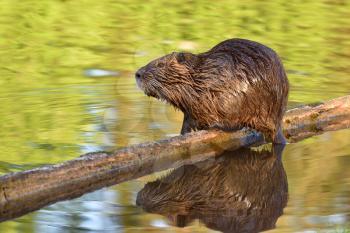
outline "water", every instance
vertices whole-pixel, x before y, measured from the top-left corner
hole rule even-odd
[[[350,2],[340,0],[297,2],[251,0],[247,1],[179,1],[172,3],[165,1],[154,1],[147,3],[136,1],[89,0],[81,1],[23,1],[15,5],[12,0],[1,0],[0,5],[0,97],[2,109],[0,113],[0,174],[28,169],[46,164],[52,164],[74,158],[83,153],[100,150],[109,150],[137,143],[169,137],[178,134],[181,126],[182,114],[171,107],[145,96],[136,87],[132,72],[150,60],[172,51],[203,52],[226,38],[241,37],[258,41],[271,47],[279,53],[285,65],[291,85],[289,107],[325,100],[349,94],[350,90]],[[282,155],[283,164],[288,181],[288,201],[283,215],[278,218],[274,232],[348,232],[350,219],[350,174],[348,168],[350,164],[350,130],[343,130],[315,137],[286,147]],[[77,199],[58,203],[17,219],[0,224],[0,232],[172,232],[176,231],[211,232],[204,224],[196,220],[184,229],[171,226],[167,217],[154,213],[147,213],[135,205],[137,194],[147,183],[172,172],[167,171],[138,179],[94,192]]]

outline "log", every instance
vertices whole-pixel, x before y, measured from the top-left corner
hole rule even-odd
[[[283,130],[284,134],[288,140],[288,142],[296,142],[309,137],[321,134],[327,131],[332,131],[349,128],[350,126],[350,95],[338,98],[322,103],[315,105],[308,105],[293,109],[289,110],[285,115],[283,119]]]
[[[76,198],[86,193],[108,186],[113,185],[159,171],[171,168],[176,168],[186,164],[190,164],[205,160],[219,155],[226,150],[233,150],[243,147],[264,144],[264,138],[260,133],[250,130],[245,129],[235,132],[225,132],[217,130],[201,131],[154,142],[148,142],[128,147],[112,152],[96,152],[83,155],[77,158],[60,164],[46,166],[22,172],[10,173],[0,177],[0,222],[21,216],[25,214],[61,200]],[[350,128],[350,95],[319,104],[303,106],[287,111],[283,120],[283,131],[289,142],[295,142],[328,131]]]

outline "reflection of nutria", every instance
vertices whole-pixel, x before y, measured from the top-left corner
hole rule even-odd
[[[220,43],[207,52],[195,55],[190,53],[172,53],[151,62],[137,71],[136,78],[139,87],[149,96],[164,100],[184,112],[184,119],[181,134],[196,130],[212,128],[218,128],[226,130],[232,130],[244,127],[250,127],[258,130],[277,143],[284,143],[285,139],[280,129],[282,118],[286,108],[289,87],[287,77],[280,59],[272,49],[256,42],[240,39],[230,39]]]
[[[173,225],[184,227],[197,218],[209,228],[226,232],[258,232],[274,228],[276,221],[282,214],[288,198],[288,189],[287,178],[281,161],[281,157],[275,154],[282,154],[281,150],[275,149],[273,154],[267,150],[257,151],[242,149],[237,151],[224,153],[217,161],[206,161],[191,165],[186,165],[175,170],[167,176],[153,182],[149,182],[138,194],[136,203],[148,212],[160,214],[167,217]]]

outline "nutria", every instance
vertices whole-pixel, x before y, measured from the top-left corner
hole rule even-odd
[[[263,133],[265,137],[276,143],[286,143],[281,128],[281,123],[286,107],[288,96],[289,86],[287,77],[281,61],[277,54],[271,49],[259,43],[243,39],[230,39],[220,43],[208,51],[200,54],[195,54],[184,52],[174,52],[152,61],[137,71],[135,75],[138,86],[148,95],[167,102],[184,113],[184,117],[181,134],[196,130],[215,128],[226,130],[235,130],[245,127],[253,128]]]
[[[266,148],[262,150],[241,149],[237,151],[226,152],[215,161],[209,160],[190,165],[185,165],[173,171],[166,176],[146,184],[144,188],[138,193],[136,203],[148,212],[160,214],[168,218],[171,224],[180,227],[185,227],[197,218],[208,227],[225,232],[258,232],[274,228],[276,221],[282,214],[288,199],[288,186],[287,177],[282,163],[281,156],[283,148],[276,148],[284,145],[274,145],[273,150]]]

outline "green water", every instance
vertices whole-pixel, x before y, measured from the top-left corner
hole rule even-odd
[[[90,151],[107,150],[142,142],[164,138],[178,134],[181,126],[182,115],[171,107],[147,97],[136,87],[133,72],[152,59],[173,51],[187,50],[193,52],[203,52],[226,38],[240,37],[258,41],[276,50],[284,62],[291,85],[289,107],[329,99],[350,94],[350,0],[309,1],[287,1],[283,0],[265,1],[254,0],[242,1],[148,1],[85,0],[63,1],[24,0],[19,2],[11,0],[0,0],[0,98],[1,102],[0,121],[0,174],[61,162]],[[282,216],[277,221],[275,232],[348,232],[350,227],[350,130],[329,133],[287,146],[283,154],[283,162],[289,182],[289,200]],[[160,175],[156,174],[100,190],[71,201],[58,203],[20,218],[0,224],[0,232],[147,232],[211,232],[203,224],[196,222],[186,229],[170,227],[166,219],[160,215],[145,213],[135,205],[136,193],[147,183]],[[102,69],[120,72],[117,77],[92,77],[85,74],[90,69]]]

